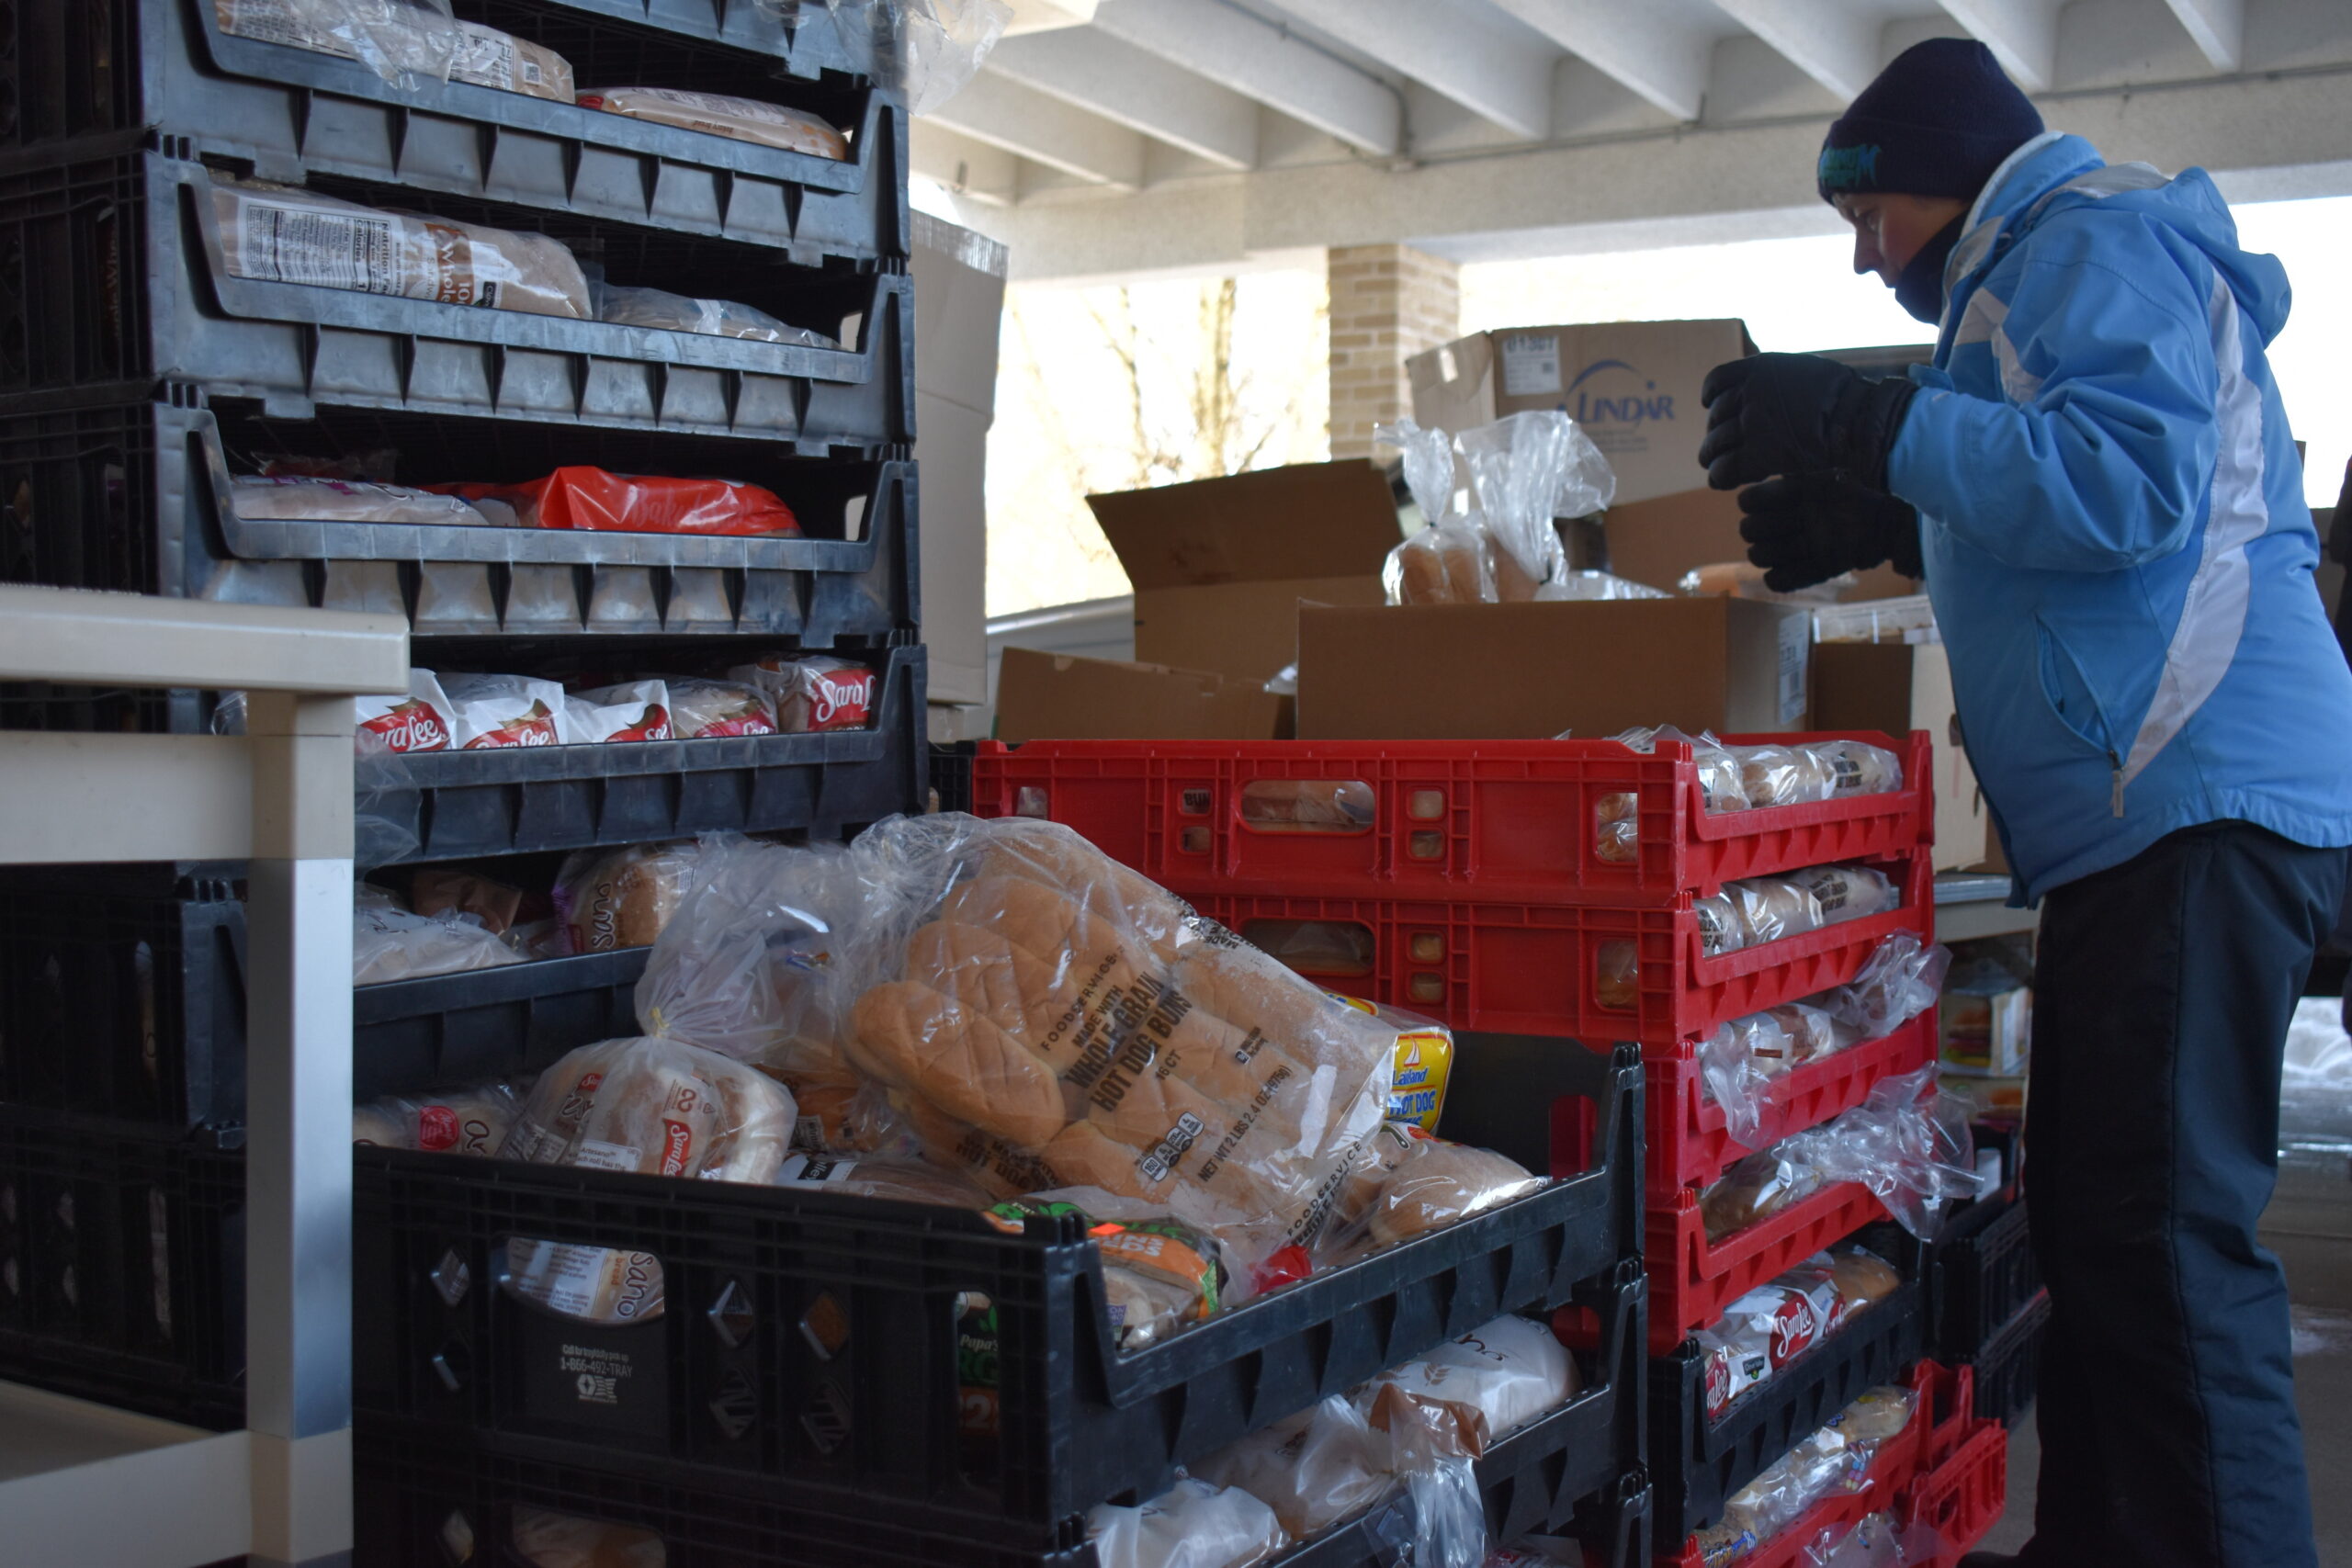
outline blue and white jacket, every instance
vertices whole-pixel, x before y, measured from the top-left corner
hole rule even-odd
[[[2264,353],[2289,315],[2289,283],[2278,260],[2240,251],[2233,218],[2207,174],[2194,168],[2169,181],[2144,164],[2109,166],[2083,139],[2052,132],[2025,144],[1996,172],[1972,210],[1945,271],[1946,304],[1932,368],[1925,368],[1889,461],[1889,488],[1920,510],[1927,581],[1950,656],[1962,728],[2024,900],[2130,859],[2168,833],[2212,820],[2244,819],[2314,848],[2352,845],[2352,681],[2313,582],[2319,548],[2290,428]]]

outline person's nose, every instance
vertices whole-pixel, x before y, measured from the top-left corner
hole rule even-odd
[[[1877,274],[1883,259],[1877,247],[1867,233],[1857,230],[1854,242],[1852,267],[1855,274],[1864,276]]]

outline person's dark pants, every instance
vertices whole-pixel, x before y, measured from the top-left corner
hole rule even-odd
[[[2023,1561],[2041,1568],[2311,1568],[2316,1558],[2299,1421],[2293,1402],[2289,1307],[2283,1270],[2255,1233],[2273,1189],[2284,1036],[2317,945],[2335,920],[2348,852],[2308,849],[2240,821],[2174,833],[2127,863],[2053,890],[2043,900],[2023,1177],[2035,1253],[2052,1301],[2037,1412],[2042,1453],[2034,1543]]]

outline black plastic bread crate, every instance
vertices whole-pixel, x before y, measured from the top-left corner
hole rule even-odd
[[[639,1032],[634,1009],[635,987],[650,950],[639,948],[537,961],[496,968],[383,983],[354,989],[354,1099],[361,1100],[441,1086],[481,1081],[543,1068],[576,1046]]]
[[[817,734],[448,751],[358,759],[355,773],[363,828],[415,847],[383,863],[450,860],[692,837],[707,830],[801,832],[817,839],[846,838],[888,816],[922,813],[926,795],[924,649],[902,646],[887,651],[870,728]]]
[[[1869,1388],[1895,1381],[1926,1352],[1926,1311],[1919,1284],[1907,1282],[1809,1349],[1711,1421],[1707,1418],[1703,1358],[1693,1341],[1649,1364],[1648,1438],[1657,1532],[1662,1540],[1678,1541],[1717,1522],[1729,1497]]]
[[[586,1465],[662,1458],[782,1502],[831,1508],[853,1494],[910,1523],[1027,1546],[1099,1502],[1157,1493],[1181,1465],[1506,1312],[1549,1310],[1628,1271],[1638,1243],[1640,1066],[1631,1050],[1611,1057],[1531,1040],[1542,1076],[1521,1078],[1512,1100],[1535,1112],[1522,1123],[1490,1125],[1449,1112],[1448,1133],[1544,1166],[1553,1114],[1595,1116],[1603,1156],[1589,1168],[1457,1224],[1259,1298],[1133,1356],[1117,1353],[1105,1322],[1098,1258],[1069,1215],[1031,1222],[1017,1236],[964,1211],[366,1149],[359,1151],[356,1399],[362,1409],[469,1432],[563,1443]],[[502,1288],[509,1239],[544,1240],[647,1253],[661,1263],[666,1306],[658,1319],[615,1327],[582,1323],[528,1305]],[[967,1437],[957,1323],[982,1296],[997,1314],[996,1436]],[[1491,1067],[1475,1041],[1457,1055],[1457,1082]]]
[[[54,875],[11,867],[0,874],[0,1103],[109,1120],[155,1135],[243,1120],[244,1058],[244,907],[233,883],[223,874],[125,886],[121,874],[100,873],[112,885],[68,885]]]
[[[930,783],[935,811],[971,812],[973,805],[972,768],[975,742],[933,743],[930,753]]]
[[[1996,1419],[2013,1427],[2031,1405],[2037,1394],[2041,1364],[2049,1330],[2052,1307],[2046,1292],[2038,1293],[2009,1323],[1998,1330],[1984,1346],[1974,1361],[1974,1412],[1980,1418]]]
[[[666,1568],[934,1568],[952,1563],[994,1568],[1094,1568],[1097,1559],[1074,1518],[1033,1546],[996,1545],[921,1530],[894,1510],[845,1499],[832,1510],[704,1485],[689,1468],[638,1460],[621,1467],[584,1467],[552,1447],[526,1438],[483,1438],[458,1443],[432,1426],[363,1416],[356,1436],[359,1568],[410,1568],[438,1562],[525,1563],[512,1552],[515,1512],[537,1509],[644,1533],[661,1540]],[[1578,1536],[1600,1568],[1643,1568],[1647,1560],[1646,1495],[1621,1450],[1633,1433],[1617,1411],[1638,1412],[1638,1397],[1617,1400],[1617,1387],[1640,1388],[1643,1281],[1636,1276],[1614,1292],[1612,1338],[1625,1359],[1565,1408],[1519,1429],[1490,1449],[1476,1466],[1493,1540],[1536,1532]],[[1417,1522],[1409,1496],[1401,1492],[1369,1512],[1285,1551],[1272,1568],[1396,1568],[1411,1562]],[[451,1549],[469,1542],[482,1555],[458,1557]]]
[[[8,165],[0,180],[0,393],[16,395],[0,415],[40,412],[70,389],[84,401],[135,400],[173,381],[198,386],[212,397],[256,397],[273,417],[307,418],[325,405],[537,421],[608,429],[745,436],[787,444],[801,455],[897,456],[914,440],[911,282],[900,273],[826,276],[777,267],[772,250],[406,189],[399,205],[441,216],[539,229],[600,257],[612,283],[672,285],[692,277],[696,293],[750,304],[843,341],[837,350],[640,328],[231,275],[209,197],[214,173],[203,164],[130,147],[107,153],[83,141],[68,162]],[[311,182],[366,202],[366,187]]]
[[[216,1430],[243,1422],[243,1158],[182,1140],[119,1135],[52,1125],[38,1114],[0,1107],[0,1377]]]
[[[418,637],[755,636],[808,648],[913,637],[919,625],[919,491],[914,463],[798,459],[775,443],[588,431],[554,425],[322,409],[316,420],[270,421],[252,400],[207,401],[180,388],[187,400],[136,401],[26,412],[0,421],[0,580],[253,603],[402,613]],[[769,488],[793,509],[802,537],[749,537],[578,530],[240,519],[232,506],[232,467],[250,472],[264,457],[333,457],[358,452],[396,454],[396,474],[406,484],[530,479],[581,461],[637,474],[720,474]]]
[[[1999,1331],[2016,1318],[2043,1288],[2031,1247],[2027,1210],[2022,1201],[1983,1200],[1953,1214],[1929,1253],[1933,1353],[1947,1362],[1974,1362]]]
[[[13,86],[14,122],[0,120],[0,143],[54,152],[64,140],[141,128],[180,141],[207,160],[243,166],[261,179],[299,186],[322,174],[781,247],[794,265],[873,266],[901,263],[909,254],[907,112],[895,96],[851,76],[797,82],[780,77],[775,59],[546,4],[497,6],[504,29],[555,49],[572,63],[579,88],[643,84],[744,96],[812,112],[849,134],[848,161],[791,152],[461,82],[391,85],[360,61],[222,32],[213,0],[84,0],[84,4],[20,6],[0,22],[0,44],[14,31],[14,53],[0,53],[0,85]]]

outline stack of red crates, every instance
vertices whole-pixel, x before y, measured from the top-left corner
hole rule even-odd
[[[1652,1350],[1667,1354],[1748,1291],[1887,1214],[1865,1188],[1838,1185],[1717,1243],[1708,1240],[1697,1194],[1750,1150],[1732,1140],[1722,1111],[1702,1093],[1697,1045],[1727,1021],[1844,984],[1895,931],[1933,938],[1932,766],[1928,736],[1726,737],[1732,743],[1850,738],[1892,749],[1904,760],[1905,786],[1897,792],[1719,815],[1705,812],[1690,747],[1670,741],[1644,755],[1612,741],[1033,741],[1014,749],[983,742],[973,761],[972,808],[980,817],[1025,816],[1058,821],[1330,988],[1441,1019],[1455,1030],[1560,1036],[1596,1048],[1637,1041],[1646,1060],[1646,1241]],[[1872,864],[1902,889],[1898,909],[1715,957],[1703,953],[1693,904],[1725,882],[1833,863]],[[1826,1121],[1863,1101],[1876,1083],[1933,1059],[1932,1012],[1885,1038],[1797,1068],[1776,1082],[1759,1146]],[[1885,1462],[1912,1466],[1885,1488],[1983,1490],[1984,1456],[1905,1450]],[[1627,796],[1637,829],[1630,849],[1600,830],[1624,816]],[[1320,807],[1321,824],[1283,823],[1303,803]],[[1975,1525],[1971,1541],[1999,1514],[2000,1475],[1994,1474],[1991,1515]],[[1632,984],[1600,985],[1603,964],[1619,977],[1634,959]],[[1951,1438],[1959,1448],[1984,1434],[1973,1428]]]
[[[1702,1095],[1696,1045],[1724,1021],[1845,983],[1889,934],[1905,929],[1931,941],[1933,800],[1928,736],[1844,735],[1894,750],[1905,764],[1902,791],[1722,815],[1704,811],[1690,747],[1668,741],[1647,756],[1611,741],[1034,741],[1015,749],[984,742],[973,761],[973,811],[983,817],[1025,815],[1059,822],[1333,989],[1439,1018],[1457,1030],[1563,1036],[1596,1048],[1638,1041],[1647,1064],[1646,1182],[1652,1347],[1666,1352],[1750,1289],[1885,1213],[1861,1187],[1836,1186],[1717,1245],[1700,1224],[1697,1191],[1748,1151],[1730,1139],[1722,1111]],[[1901,908],[1715,957],[1703,953],[1692,902],[1731,880],[1856,862],[1884,870],[1903,891]],[[1887,1039],[1795,1069],[1776,1085],[1761,1144],[1821,1122],[1861,1102],[1880,1079],[1923,1066],[1933,1055],[1932,1019],[1919,1019]],[[1303,792],[1340,820],[1318,828],[1269,827]],[[1623,818],[1627,795],[1638,828],[1630,853],[1606,846],[1600,824]],[[1622,975],[1625,957],[1636,964],[1630,986],[1600,986],[1602,964]]]

